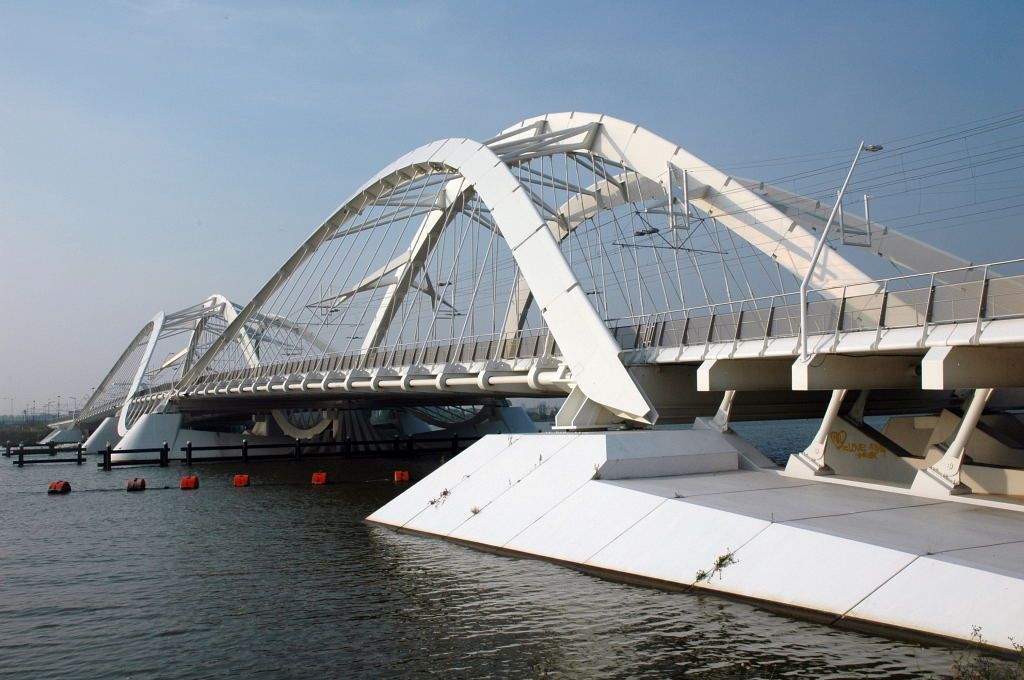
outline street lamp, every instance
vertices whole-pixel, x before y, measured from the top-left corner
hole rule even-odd
[[[844,195],[862,152],[877,152],[882,150],[883,146],[875,144],[867,145],[861,141],[845,179],[838,193],[837,200],[819,237],[804,277],[801,282],[799,290],[800,304],[800,360],[806,360],[807,356],[807,290],[814,270],[825,244],[834,219],[841,206]]]

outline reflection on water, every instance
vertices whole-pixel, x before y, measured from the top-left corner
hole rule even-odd
[[[400,534],[364,523],[363,518],[402,489],[385,480],[396,467],[422,475],[438,461],[323,463],[335,483],[323,488],[307,484],[314,467],[302,462],[196,466],[202,488],[192,493],[176,489],[181,468],[141,468],[102,473],[90,465],[15,467],[0,458],[0,676],[35,678],[356,677],[435,674],[446,677],[660,677],[690,674],[694,677],[917,677],[949,673],[949,650],[886,640],[781,617],[712,596],[667,593],[605,581],[544,562],[495,556],[435,539]],[[67,497],[47,497],[47,482],[66,477],[75,490]],[[127,477],[144,475],[151,489],[135,495],[123,491]],[[252,476],[251,488],[231,488],[231,475],[244,470]],[[754,427],[776,443],[786,436]]]

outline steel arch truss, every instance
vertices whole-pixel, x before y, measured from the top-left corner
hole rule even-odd
[[[310,236],[181,379],[178,393],[190,396],[341,389],[445,392],[456,385],[483,391],[503,383],[507,394],[573,391],[580,409],[591,403],[618,419],[651,424],[657,414],[620,359],[621,339],[657,315],[688,314],[693,309],[780,293],[803,276],[822,225],[819,213],[792,194],[728,176],[675,145],[634,124],[595,114],[563,113],[523,121],[483,144],[465,139],[441,140],[408,153],[366,183]],[[873,275],[836,248],[822,258],[811,281],[821,287],[818,298],[841,295],[842,286],[872,287]],[[878,254],[912,267],[931,262],[948,265],[937,250],[923,251],[875,226]]]

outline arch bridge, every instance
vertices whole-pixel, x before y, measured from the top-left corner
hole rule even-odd
[[[334,418],[339,409],[499,406],[516,397],[565,397],[555,423],[559,429],[643,428],[707,416],[720,429],[731,419],[818,415],[827,404],[826,420],[852,408],[862,416],[992,406],[1016,407],[1024,336],[1024,260],[975,264],[892,229],[827,201],[728,174],[636,124],[601,115],[575,112],[546,115],[517,123],[488,140],[446,139],[415,149],[374,175],[323,221],[244,307],[217,296],[174,314],[159,314],[134,338],[77,419],[86,430],[109,417],[123,437],[145,416],[174,413],[198,420],[211,414],[309,410]],[[819,472],[826,464],[812,450],[808,469]],[[828,245],[816,261],[814,250],[825,229]],[[159,350],[180,335],[182,347]]]

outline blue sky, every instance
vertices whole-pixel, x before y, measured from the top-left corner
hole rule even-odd
[[[862,139],[893,140],[1024,108],[1024,4],[1013,2],[782,2],[760,3],[618,2],[222,3],[141,0],[116,2],[2,2],[0,8],[0,306],[5,321],[0,349],[0,396],[14,396],[16,409],[60,395],[81,395],[98,382],[126,343],[157,309],[177,309],[218,291],[244,303],[321,220],[361,182],[406,150],[449,135],[485,138],[520,119],[548,111],[595,110],[640,123],[718,165],[849,148]],[[999,217],[982,239],[972,229],[946,229],[919,235],[979,261],[1023,255],[1017,220]]]

